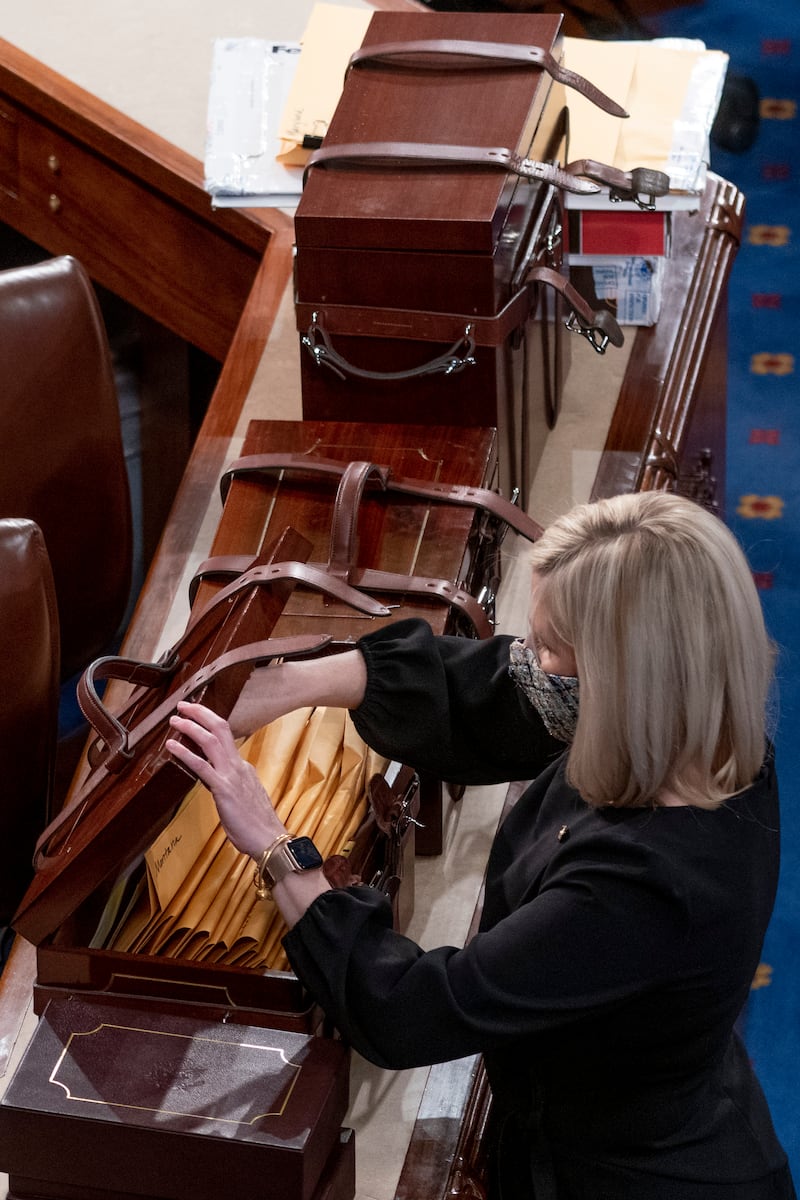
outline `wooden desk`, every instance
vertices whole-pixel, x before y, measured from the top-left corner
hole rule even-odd
[[[9,5],[0,27],[7,36],[16,31],[20,45],[0,39],[0,220],[51,254],[74,254],[95,281],[224,366],[219,408],[240,406],[262,353],[292,266],[293,222],[288,214],[274,209],[214,210],[203,185],[205,118],[212,36],[242,32],[299,40],[314,0],[293,0],[292,5],[257,5],[251,0],[234,0],[221,19],[217,7],[164,7],[147,0],[109,29],[106,8],[89,0],[75,12],[44,5],[38,14],[36,0],[26,11]],[[155,547],[168,506],[188,454],[187,430],[159,415],[145,446],[146,498],[144,509],[146,559]],[[337,0],[349,8],[416,9],[424,7],[415,0]],[[62,64],[111,100],[121,97],[125,112],[59,72]],[[48,66],[25,51],[28,44],[48,54]]]

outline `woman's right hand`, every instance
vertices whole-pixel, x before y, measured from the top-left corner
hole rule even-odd
[[[275,838],[285,831],[254,768],[242,758],[227,720],[200,704],[180,702],[176,713],[170,719],[171,727],[191,742],[169,738],[165,748],[207,787],[212,794],[225,832],[236,848],[256,859]]]

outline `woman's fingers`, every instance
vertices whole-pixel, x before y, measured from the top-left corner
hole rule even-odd
[[[167,738],[166,750],[192,772],[212,793],[221,819],[230,839],[239,849],[256,856],[283,828],[275,814],[268,796],[255,771],[242,757],[225,719],[202,705],[180,702],[177,713],[170,718],[170,724],[182,739]]]

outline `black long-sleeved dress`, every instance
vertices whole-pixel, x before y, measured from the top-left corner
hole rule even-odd
[[[366,886],[332,891],[319,898],[284,940],[292,966],[358,1052],[380,1065],[399,1069],[483,1052],[500,1127],[498,1196],[583,1200],[786,1200],[796,1194],[762,1094],[734,1028],[756,969],[776,889],[779,849],[777,784],[770,756],[752,786],[714,812],[689,807],[591,809],[565,780],[564,746],[552,739],[508,674],[508,637],[479,641],[434,637],[423,622],[401,622],[361,641],[369,676],[364,701],[352,715],[363,738],[380,751],[449,779],[473,784],[534,778],[503,824],[490,853],[481,930],[465,948],[443,947],[426,952],[392,930],[389,904]]]

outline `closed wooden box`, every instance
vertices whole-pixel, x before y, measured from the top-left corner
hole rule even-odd
[[[401,618],[422,617],[435,631],[480,636],[490,630],[493,597],[499,583],[499,547],[503,532],[502,523],[478,504],[449,503],[444,489],[441,499],[384,489],[376,479],[368,479],[360,494],[347,498],[348,512],[343,514],[348,544],[343,563],[331,562],[343,549],[335,547],[337,511],[345,497],[340,487],[343,468],[357,461],[388,468],[393,478],[477,490],[494,488],[497,477],[496,434],[491,428],[336,421],[250,421],[241,455],[225,474],[225,501],[209,560],[200,571],[210,581],[228,578],[225,568],[239,570],[257,552],[262,539],[290,525],[312,543],[308,562],[339,573],[348,582],[379,600],[389,611],[383,616],[361,611],[299,583],[287,600],[273,630],[276,636],[324,633],[338,641],[353,642],[362,635]],[[380,579],[390,582],[407,580],[440,580],[451,589],[381,590]],[[473,597],[482,596],[482,615],[489,620],[477,630],[470,615],[474,608],[460,604],[455,594],[460,586]]]
[[[561,213],[558,192],[550,185],[482,164],[402,161],[397,144],[505,149],[547,163],[562,161],[565,128],[563,88],[539,67],[482,59],[462,53],[421,55],[410,49],[407,57],[378,58],[351,69],[323,144],[326,154],[345,146],[392,145],[384,160],[311,167],[296,215],[296,314],[301,343],[303,413],[306,418],[497,426],[501,436],[501,481],[505,490],[521,484],[520,443],[523,425],[531,428],[527,470],[532,470],[557,403],[561,369],[561,334],[554,300],[545,288],[529,290],[523,282],[532,264],[561,269]],[[451,13],[407,14],[381,12],[373,15],[362,48],[429,41],[540,46],[558,61],[561,52],[560,15]],[[444,356],[436,371],[426,366]]]
[[[147,1197],[168,1200],[216,1200],[221,1194],[240,1199],[256,1195],[268,1200],[346,1200],[354,1194],[354,1138],[341,1128],[348,1102],[349,1057],[346,1047],[331,1039],[217,1022],[72,996],[49,1004],[0,1103],[0,1167],[9,1174],[9,1195],[19,1198]]]

